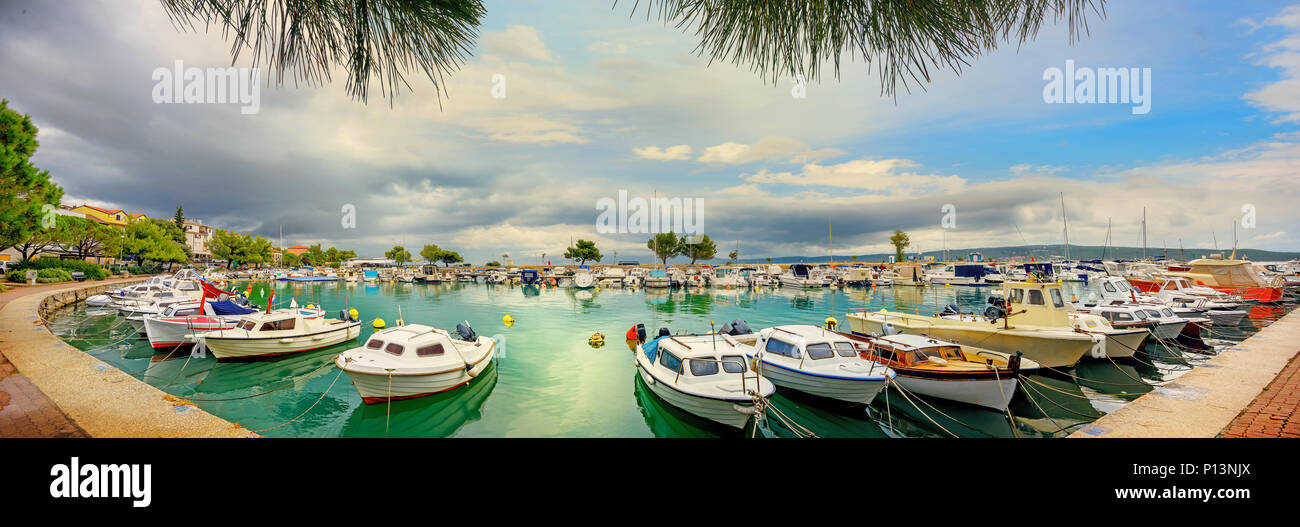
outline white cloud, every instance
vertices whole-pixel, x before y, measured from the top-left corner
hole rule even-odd
[[[1258,63],[1282,70],[1283,78],[1245,95],[1247,101],[1268,111],[1280,114],[1275,123],[1290,122],[1300,122],[1300,33],[1294,32],[1287,35],[1281,40],[1265,46]],[[1300,5],[1293,5],[1285,8],[1278,14],[1263,23],[1267,26],[1279,26],[1293,31],[1300,30]]]
[[[752,145],[733,142],[728,142],[706,148],[697,161],[714,164],[741,164],[763,160],[787,160],[792,163],[801,163],[819,160],[844,154],[842,150],[831,148],[813,150],[805,143],[791,138],[771,136],[761,139]]]
[[[689,158],[691,153],[692,149],[689,145],[676,145],[662,148],[655,146],[650,146],[639,148],[634,148],[634,152],[638,157],[655,160],[684,160]]]
[[[954,192],[962,189],[967,181],[956,175],[943,176],[898,170],[916,167],[917,163],[904,159],[860,159],[838,164],[826,165],[811,163],[804,165],[799,173],[761,171],[751,175],[741,175],[742,179],[754,183],[782,184],[800,186],[828,186],[858,189],[893,195],[913,195],[925,192]]]
[[[549,62],[553,60],[552,53],[546,46],[537,30],[531,26],[519,25],[510,25],[505,31],[497,32],[484,32],[481,37],[481,44],[487,53],[499,55],[506,58]]]

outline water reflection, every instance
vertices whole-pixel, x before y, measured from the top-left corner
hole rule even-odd
[[[493,363],[471,382],[463,387],[425,397],[371,405],[361,404],[351,412],[343,426],[344,435],[351,437],[450,437],[467,424],[482,419],[482,407],[497,385],[498,379],[497,364]]]

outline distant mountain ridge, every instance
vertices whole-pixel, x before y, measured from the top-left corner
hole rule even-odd
[[[1065,256],[1065,244],[1031,245],[958,249],[948,249],[947,254],[949,259],[967,258],[970,253],[979,252],[988,260],[998,260],[1013,257],[1033,257],[1037,259],[1048,259]],[[1144,249],[1140,247],[1108,247],[1070,244],[1069,257],[1075,260],[1092,260],[1103,259],[1134,259],[1143,257]],[[1161,258],[1167,253],[1171,260],[1189,260],[1220,253],[1226,257],[1232,253],[1231,248],[1217,250],[1200,248],[1181,250],[1177,248],[1149,247],[1145,249],[1146,257]],[[1300,258],[1300,252],[1286,252],[1238,248],[1237,257],[1257,261],[1283,261]],[[855,261],[852,255],[835,255],[834,261],[838,263],[859,262],[886,262],[893,252],[872,254],[856,255]],[[770,263],[816,263],[830,261],[827,255],[813,256],[788,256],[771,258]],[[944,260],[944,250],[920,252],[922,258],[932,256],[937,260]],[[740,258],[740,263],[769,263],[766,258]],[[724,259],[715,259],[706,263],[713,264],[727,261]],[[905,254],[911,259],[917,255],[913,250]]]

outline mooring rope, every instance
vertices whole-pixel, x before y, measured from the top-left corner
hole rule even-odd
[[[321,393],[320,397],[310,406],[296,417],[277,426],[265,429],[252,431],[255,433],[260,433],[278,429],[294,422],[304,416],[314,408],[319,402],[323,400],[338,380],[343,375],[343,371],[341,368],[338,373],[327,389]]]

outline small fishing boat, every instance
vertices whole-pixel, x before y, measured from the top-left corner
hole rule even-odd
[[[927,284],[928,280],[922,264],[916,262],[906,261],[894,265],[892,274],[889,277],[891,286],[923,286]]]
[[[864,357],[882,362],[896,372],[895,382],[909,392],[998,410],[1005,411],[1017,388],[1019,374],[1033,374],[1040,366],[1035,362],[1024,358],[1018,353],[1012,354],[961,345],[918,335],[898,334],[878,337],[846,336],[855,342]]]
[[[219,360],[258,358],[296,353],[330,346],[356,339],[360,334],[361,323],[346,312],[341,312],[339,319],[325,319],[323,309],[299,308],[271,310],[243,315],[233,329],[226,329],[198,333],[191,337],[207,349]]]
[[[185,348],[195,344],[195,334],[207,331],[233,329],[244,315],[256,312],[256,309],[243,306],[229,300],[221,300],[172,305],[159,315],[143,317],[146,335],[152,347],[156,350],[167,350]]]
[[[671,335],[663,328],[660,336],[651,341],[637,344],[635,351],[635,362],[642,380],[658,398],[684,411],[731,427],[742,428],[775,391],[775,386],[748,366],[745,354],[749,348],[727,335],[714,334],[700,335]]]
[[[667,288],[671,287],[672,283],[671,279],[666,270],[662,269],[654,269],[649,271],[644,278],[644,286],[648,288]]]
[[[852,403],[869,404],[896,374],[888,367],[860,356],[852,340],[841,334],[812,325],[785,325],[762,329],[757,334],[723,335],[749,347],[746,355],[761,362],[761,375],[783,389],[790,389],[818,396]],[[731,331],[736,331],[735,326],[743,320],[730,323]]]
[[[1194,260],[1188,263],[1190,269],[1186,271],[1171,271],[1161,275],[1166,276],[1174,276],[1186,278],[1195,284],[1205,286],[1221,292],[1260,302],[1280,302],[1283,297],[1283,283],[1275,277],[1273,280],[1267,280],[1246,260],[1208,258]],[[1146,292],[1150,284],[1144,281],[1138,285]]]
[[[495,341],[490,338],[477,336],[466,323],[458,325],[455,338],[447,331],[420,324],[399,325],[373,333],[364,345],[344,352],[335,359],[336,366],[346,373],[366,405],[427,396],[469,384],[492,363],[495,353]]]
[[[861,336],[884,336],[900,333],[926,336],[940,340],[977,343],[980,347],[1007,353],[1023,351],[1026,356],[1045,367],[1071,367],[1090,351],[1105,349],[1106,337],[1079,330],[1069,318],[1070,309],[1062,296],[1060,284],[1037,282],[1006,282],[1004,298],[990,297],[991,304],[982,316],[957,312],[931,315],[887,311],[848,313],[851,332]],[[1146,338],[1144,333],[1125,337],[1124,343],[1136,347],[1130,340]]]

